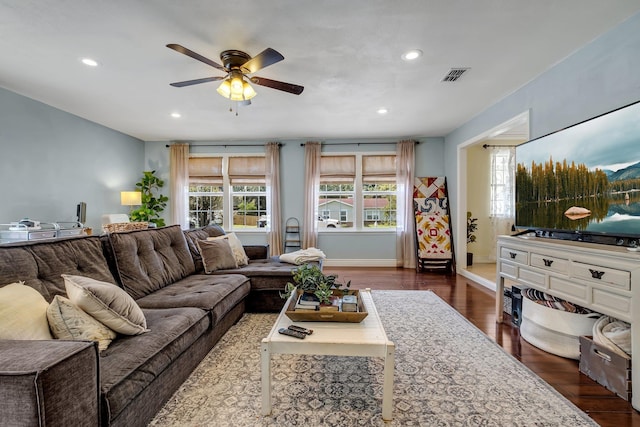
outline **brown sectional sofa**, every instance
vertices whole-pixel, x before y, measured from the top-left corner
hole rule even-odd
[[[284,304],[278,293],[290,279],[295,266],[279,262],[277,257],[269,258],[267,246],[245,246],[250,263],[242,268],[210,274],[203,274],[202,261],[195,245],[196,240],[225,233],[219,227],[213,226],[183,232],[177,225],[163,228],[57,240],[24,242],[0,246],[0,287],[20,280],[37,290],[50,302],[56,295],[66,295],[62,274],[85,276],[119,286],[132,296],[144,312],[149,332],[133,336],[119,336],[99,355],[95,343],[54,340],[34,341],[0,341],[0,419],[7,425],[74,425],[131,426],[146,425],[228,329],[249,309],[253,311],[278,311]]]

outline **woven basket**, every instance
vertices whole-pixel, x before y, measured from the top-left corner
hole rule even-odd
[[[146,229],[148,228],[148,222],[128,222],[126,223],[115,223],[107,224],[103,226],[103,231],[107,233],[121,232],[137,230]]]

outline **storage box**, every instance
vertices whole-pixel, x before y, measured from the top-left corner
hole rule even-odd
[[[631,360],[623,357],[600,345],[592,340],[592,337],[584,336],[580,336],[580,357],[579,370],[592,379],[625,400],[630,401],[632,393],[631,374]]]

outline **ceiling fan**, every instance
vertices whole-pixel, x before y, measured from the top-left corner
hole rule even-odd
[[[245,77],[255,84],[298,95],[304,90],[303,86],[278,81],[256,76],[249,77],[248,74],[252,74],[268,66],[283,60],[283,55],[271,48],[266,49],[253,58],[247,53],[237,50],[225,50],[220,55],[221,65],[193,51],[178,44],[168,44],[167,47],[213,67],[225,73],[224,76],[209,77],[173,83],[169,84],[174,87],[182,87],[209,82],[223,80],[217,90],[222,96],[233,101],[237,101],[249,104],[256,93],[250,84],[246,81]]]

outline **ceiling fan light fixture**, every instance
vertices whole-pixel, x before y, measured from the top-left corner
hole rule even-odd
[[[233,101],[242,101],[249,100],[256,96],[255,90],[240,76],[235,75],[223,81],[218,87],[217,92],[222,96]]]

